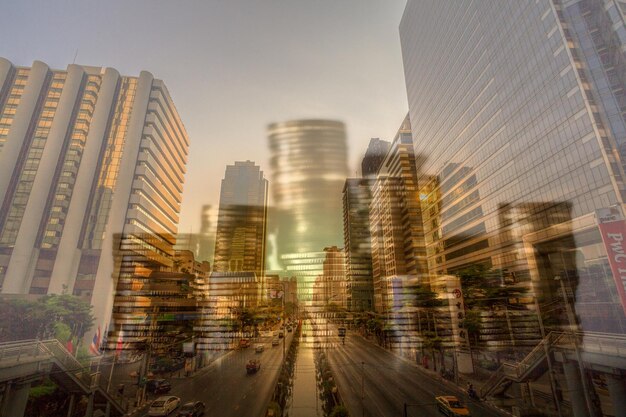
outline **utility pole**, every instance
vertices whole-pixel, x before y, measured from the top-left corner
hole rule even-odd
[[[283,282],[282,281],[281,286],[283,288],[282,301],[282,324],[285,328],[283,331],[283,353],[282,358],[283,362],[283,366],[285,365],[286,351],[286,338],[285,313],[285,295],[286,297],[285,283]]]

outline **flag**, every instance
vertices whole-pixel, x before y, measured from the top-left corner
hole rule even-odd
[[[90,352],[94,355],[100,355],[100,351],[101,331],[100,326],[98,326],[97,330],[94,335],[92,339],[92,341],[90,345]]]
[[[70,336],[66,344],[66,349],[67,349],[69,353],[73,353],[73,348],[72,337]]]
[[[120,332],[119,331],[116,347],[116,354],[119,355],[123,347],[123,340],[122,335],[123,331],[121,329]]]

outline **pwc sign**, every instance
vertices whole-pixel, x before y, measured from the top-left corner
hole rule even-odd
[[[611,207],[602,209],[596,210],[596,218],[598,225],[606,250],[608,259],[614,278],[621,303],[626,314],[626,223],[622,211],[619,207]]]

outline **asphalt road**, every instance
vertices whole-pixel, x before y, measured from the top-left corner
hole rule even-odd
[[[341,395],[352,416],[385,417],[396,417],[404,415],[404,404],[408,403],[407,412],[408,417],[442,417],[436,407],[435,396],[454,395],[467,405],[473,417],[505,416],[482,403],[472,401],[462,392],[450,384],[431,377],[387,351],[360,337],[349,333],[346,338],[345,345],[334,343],[334,348],[327,350],[328,358]]]
[[[248,348],[233,351],[218,359],[206,368],[199,371],[192,377],[178,380],[172,380],[172,389],[168,395],[174,395],[181,398],[182,404],[192,401],[203,401],[206,405],[205,416],[236,417],[261,417],[265,415],[267,405],[273,393],[274,386],[282,361],[282,340],[279,346],[271,346],[271,337],[262,337]],[[261,360],[261,369],[255,374],[247,375],[245,367],[246,363],[253,358]],[[265,351],[261,353],[255,353],[254,346],[259,343],[265,344]],[[287,333],[286,346],[288,346],[294,333]],[[176,416],[178,411],[174,411],[170,416]],[[147,409],[143,416],[147,415]]]

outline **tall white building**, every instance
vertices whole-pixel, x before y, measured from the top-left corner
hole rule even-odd
[[[93,331],[120,330],[131,321],[133,304],[146,298],[141,292],[151,273],[170,269],[173,264],[173,248],[178,222],[189,142],[185,129],[164,83],[145,71],[137,77],[122,76],[114,69],[71,64],[66,70],[55,70],[36,60],[31,67],[19,67],[0,57],[0,282],[2,294],[74,294],[92,302],[97,320]]]

